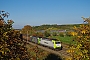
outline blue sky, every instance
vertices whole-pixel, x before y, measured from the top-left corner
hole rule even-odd
[[[44,24],[60,24],[58,25],[65,24],[76,24],[83,23],[83,21],[81,17],[83,16],[85,17],[89,17],[90,15],[90,0],[0,0],[0,10],[5,10],[5,11],[10,13],[9,19],[8,17],[6,20],[11,19],[15,22],[13,25],[14,28],[22,28],[26,25],[28,24],[29,25],[34,26],[38,26]]]

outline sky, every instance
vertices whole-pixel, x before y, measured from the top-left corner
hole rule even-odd
[[[10,16],[7,18],[5,18],[5,21],[9,20],[7,19],[12,19],[14,22],[13,27],[17,29],[20,29],[24,27],[25,25],[38,26],[45,24],[56,24],[60,25],[69,24],[78,24],[83,23],[83,19],[80,17],[84,16],[86,18],[90,17],[90,0],[0,0],[0,10],[3,10],[10,13]]]

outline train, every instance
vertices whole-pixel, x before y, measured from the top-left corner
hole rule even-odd
[[[60,41],[56,39],[49,38],[43,37],[31,36],[30,35],[30,40],[29,41],[43,46],[48,47],[55,50],[62,50],[62,48],[61,41]]]

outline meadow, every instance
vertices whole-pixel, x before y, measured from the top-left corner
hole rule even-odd
[[[75,41],[73,41],[74,37],[72,36],[67,36],[61,37],[63,36],[53,36],[50,38],[55,38],[59,40],[63,43],[71,45],[69,44],[75,44]]]

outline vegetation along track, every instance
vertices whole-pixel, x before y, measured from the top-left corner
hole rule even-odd
[[[24,37],[23,39],[25,39],[23,40],[28,42],[26,43],[33,45],[33,46],[37,46],[37,47],[47,51],[51,53],[53,53],[60,56],[64,58],[70,57],[70,54],[66,52],[68,50],[68,46],[66,44],[62,43],[62,48],[63,46],[62,50],[54,50],[47,47],[36,44],[28,41],[26,40],[29,40],[29,36],[28,39]]]

